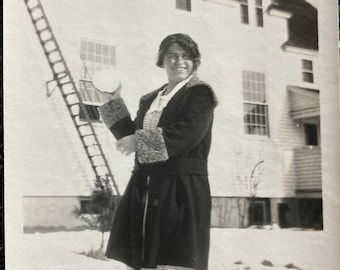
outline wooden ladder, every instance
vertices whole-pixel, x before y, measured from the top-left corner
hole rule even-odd
[[[89,115],[84,105],[81,101],[82,100],[70,71],[63,56],[60,48],[54,35],[40,0],[24,0],[26,6],[41,45],[44,51],[47,60],[53,74],[53,80],[59,88],[73,122],[95,175],[98,178],[109,178],[115,190],[116,195],[120,195],[118,188],[112,173],[93,126],[90,120]],[[80,120],[80,113],[85,116],[86,121]]]

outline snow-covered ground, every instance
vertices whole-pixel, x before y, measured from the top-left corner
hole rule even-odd
[[[239,270],[243,269],[260,270],[281,270],[286,269],[321,270],[335,270],[340,269],[336,262],[339,261],[336,254],[340,255],[340,250],[334,250],[339,240],[322,231],[304,231],[275,229],[271,230],[263,229],[219,229],[213,228],[211,232],[211,243],[209,265],[209,270]],[[16,244],[15,256],[6,257],[7,270],[114,270],[127,269],[124,265],[118,262],[111,260],[104,261],[78,254],[99,248],[101,240],[101,234],[96,231],[87,230],[78,232],[63,232],[45,233],[23,234]],[[108,232],[105,236],[106,241],[108,237]]]

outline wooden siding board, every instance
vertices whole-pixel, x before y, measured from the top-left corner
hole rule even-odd
[[[321,152],[320,148],[301,148],[294,150],[295,158],[295,165],[297,180],[297,189],[299,190],[316,189],[321,190],[322,186],[322,182],[321,181],[322,177],[321,172]]]

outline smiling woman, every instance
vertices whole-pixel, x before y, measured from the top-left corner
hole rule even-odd
[[[210,221],[211,201],[207,167],[207,160],[211,142],[211,132],[214,110],[217,104],[217,100],[211,87],[195,75],[200,62],[200,55],[197,44],[186,34],[174,34],[168,36],[161,42],[158,54],[157,66],[165,69],[169,81],[158,89],[141,97],[136,119],[132,121],[124,101],[117,93],[113,93],[110,101],[103,105],[100,109],[103,119],[117,140],[117,149],[124,154],[135,153],[135,166],[129,183],[118,208],[108,244],[106,255],[110,258],[121,261],[134,269],[152,269],[207,270],[210,235]]]
[[[164,59],[164,66],[168,76],[168,86],[167,90],[165,94],[169,93],[178,83],[188,78],[193,73],[194,69],[194,64],[190,56],[181,46],[175,43],[168,48],[166,56]]]

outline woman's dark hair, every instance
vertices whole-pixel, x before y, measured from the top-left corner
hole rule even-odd
[[[156,64],[159,67],[164,67],[163,62],[167,50],[172,44],[176,43],[182,47],[189,55],[194,64],[194,69],[196,70],[198,66],[199,66],[201,61],[200,60],[201,56],[197,44],[189,35],[180,33],[175,33],[177,34],[168,35],[161,43],[159,47],[158,56],[158,58]]]

